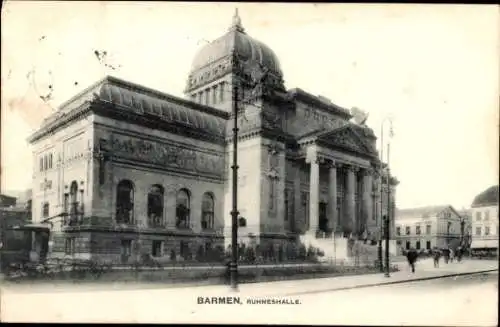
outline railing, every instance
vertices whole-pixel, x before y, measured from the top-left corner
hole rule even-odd
[[[178,229],[193,229],[194,225],[194,224],[189,221],[181,221],[177,220],[175,226]]]
[[[163,228],[165,227],[165,223],[163,217],[159,216],[150,216],[148,219],[148,227],[155,228]]]

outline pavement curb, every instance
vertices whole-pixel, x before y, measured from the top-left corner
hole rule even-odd
[[[452,277],[478,274],[496,271],[500,270],[497,268],[495,269],[490,269],[478,271],[471,272],[457,273],[453,273],[444,275],[425,277],[410,279],[384,282],[358,285],[342,287],[338,287],[325,289],[314,291],[304,291],[284,294],[284,296],[293,296],[309,294],[322,293],[327,292],[348,290],[353,289],[357,289],[397,284],[415,282],[429,280]]]

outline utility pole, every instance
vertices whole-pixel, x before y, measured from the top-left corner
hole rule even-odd
[[[238,248],[237,244],[238,232],[238,215],[239,215],[237,203],[238,171],[237,158],[238,146],[237,148],[238,140],[238,89],[235,76],[233,76],[232,87],[232,101],[233,123],[233,162],[231,167],[232,169],[232,209],[231,213],[232,219],[231,239],[232,249],[232,259],[229,266],[230,271],[231,289],[238,291]],[[235,53],[233,53],[233,67],[239,65],[235,65],[237,59]],[[237,66],[235,69],[239,69]]]
[[[386,229],[385,242],[385,256],[386,266],[385,277],[390,277],[390,266],[389,249],[390,231],[391,209],[392,204],[391,203],[391,191],[390,174],[389,165],[390,143],[387,146],[387,207],[386,226],[385,231]]]

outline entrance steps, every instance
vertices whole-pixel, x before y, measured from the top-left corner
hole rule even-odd
[[[324,255],[319,257],[319,261],[326,262],[341,263],[347,265],[375,265],[378,260],[378,245],[367,244],[360,240],[349,239],[341,236],[327,236],[324,234],[312,235],[310,232],[300,236],[301,242],[307,247],[311,246],[322,251]],[[396,253],[390,252],[390,260],[396,257]],[[385,256],[384,247],[381,255]],[[390,250],[392,250],[390,245]]]

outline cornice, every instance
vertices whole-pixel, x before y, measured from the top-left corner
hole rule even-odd
[[[43,125],[28,138],[28,142],[31,144],[44,138],[53,135],[58,131],[66,127],[71,123],[77,120],[79,120],[91,114],[91,101],[86,101],[80,106],[69,112],[64,114],[57,119],[52,121],[45,125]]]
[[[364,152],[356,151],[348,147],[318,139],[319,140],[312,140],[301,144],[305,145],[314,144],[335,150],[341,150],[342,152],[364,158],[365,159],[370,160],[370,162],[377,160],[377,156],[370,154]]]
[[[347,120],[351,119],[353,117],[348,110],[340,107],[332,103],[327,103],[322,100],[316,96],[310,94],[299,88],[296,88],[288,91],[291,98],[314,106],[317,108],[320,108],[335,115],[341,116],[343,118]]]
[[[99,103],[95,103],[92,107],[93,112],[98,115],[150,128],[170,132],[172,133],[219,144],[224,144],[224,137],[205,132],[199,129],[173,121],[159,120],[157,116],[146,114],[148,113],[140,114],[130,111],[120,105],[107,102],[99,101]]]

